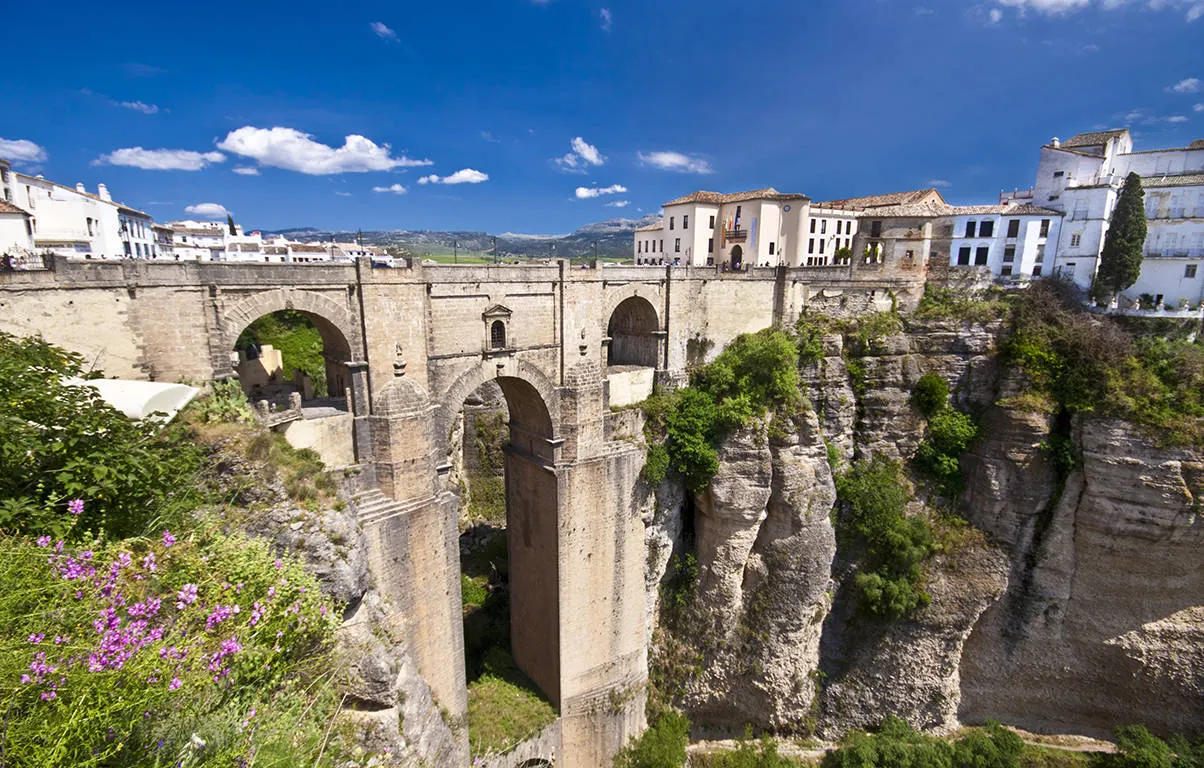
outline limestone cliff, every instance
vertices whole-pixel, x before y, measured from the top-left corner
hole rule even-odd
[[[678,700],[698,724],[837,734],[896,714],[918,727],[942,730],[991,718],[1034,730],[1102,734],[1121,724],[1143,721],[1158,731],[1195,730],[1204,717],[1204,462],[1197,452],[1159,448],[1135,426],[1120,421],[1084,419],[1070,433],[1082,455],[1080,468],[1063,479],[1047,457],[1051,430],[1067,430],[1050,416],[1002,406],[1023,389],[998,363],[999,325],[912,321],[904,332],[850,344],[836,334],[823,339],[823,357],[801,368],[803,389],[813,408],[785,430],[763,423],[729,436],[719,449],[720,469],[708,491],[684,502],[663,487],[644,517],[658,554],[649,557],[650,600],[666,571],[668,543],[697,555],[699,571],[689,639],[696,668],[689,673]],[[849,586],[856,567],[839,559],[829,516],[836,500],[827,451],[842,461],[878,454],[908,460],[924,437],[925,421],[909,404],[912,387],[929,370],[948,381],[955,405],[980,414],[984,437],[963,460],[968,484],[961,507],[977,531],[967,531],[925,566],[930,604],[904,619],[880,623],[859,614]],[[931,514],[920,497],[910,514]]]

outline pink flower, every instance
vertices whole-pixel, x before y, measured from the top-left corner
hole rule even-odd
[[[81,515],[84,510],[84,503],[82,499],[76,498],[68,502],[68,512],[75,516]]]
[[[173,677],[169,683],[168,690],[176,690],[182,686],[182,681],[177,677]]]
[[[44,535],[37,538],[36,542],[38,546],[44,548],[49,546],[51,542],[51,537]]]
[[[182,610],[186,605],[190,605],[198,599],[197,586],[194,584],[187,584],[176,593],[178,600],[175,607]]]
[[[156,571],[157,565],[155,557],[153,552],[151,552],[146,554],[142,562],[143,568],[152,573]]]
[[[40,698],[43,700],[52,700],[57,698],[57,694],[53,691],[47,691],[42,693]]]
[[[171,546],[176,542],[176,538],[172,535],[170,531],[165,530],[162,535],[163,546],[166,548]]]
[[[28,638],[28,643],[36,644],[41,642],[45,635],[42,633],[31,634]]]
[[[277,558],[274,564],[276,569],[280,569],[283,567],[283,563],[281,559]]]

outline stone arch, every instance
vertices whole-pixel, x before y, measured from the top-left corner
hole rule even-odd
[[[351,382],[344,364],[362,357],[362,343],[358,320],[350,310],[329,298],[315,292],[298,289],[281,288],[254,294],[222,310],[221,317],[223,331],[215,359],[218,374],[230,372],[228,357],[240,334],[255,320],[278,311],[293,310],[300,312],[311,320],[321,336],[327,364],[327,377],[332,395],[338,396]]]
[[[657,368],[660,357],[660,325],[657,311],[648,300],[634,294],[620,302],[610,314],[607,329],[608,346],[607,353],[607,365],[634,365]]]
[[[525,403],[530,402],[530,394],[538,395],[546,421],[533,406],[525,411],[519,423],[547,440],[554,440],[559,434],[559,396],[554,384],[536,367],[521,360],[492,358],[483,361],[461,374],[438,400],[437,439],[443,456],[449,448],[448,438],[452,421],[460,410],[466,398],[488,380],[497,380],[506,395],[514,419],[514,406],[510,401],[512,392],[515,400]]]

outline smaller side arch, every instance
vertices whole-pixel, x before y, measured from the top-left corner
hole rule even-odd
[[[648,300],[638,296],[632,296],[619,303],[608,319],[607,334],[609,341],[606,361],[608,366],[630,365],[655,368],[660,358],[660,327],[656,310]]]

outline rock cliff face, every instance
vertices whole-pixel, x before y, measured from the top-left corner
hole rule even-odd
[[[1022,390],[997,363],[998,326],[913,321],[906,332],[871,341],[852,356],[838,335],[824,339],[824,358],[801,369],[804,391],[814,408],[785,429],[757,426],[730,436],[720,448],[720,471],[707,492],[687,501],[666,482],[648,505],[650,607],[680,530],[693,530],[698,566],[696,636],[689,639],[700,663],[683,690],[682,703],[698,724],[838,734],[852,728],[873,726],[892,713],[919,727],[941,730],[993,718],[1034,730],[1103,734],[1120,724],[1143,721],[1158,731],[1196,730],[1204,718],[1204,463],[1194,451],[1159,449],[1130,424],[1094,419],[1075,424],[1071,434],[1082,453],[1081,467],[1062,480],[1046,454],[1051,429],[1066,430],[1050,416],[995,405]],[[913,385],[929,370],[947,379],[955,404],[981,414],[984,437],[964,460],[968,487],[962,505],[975,528],[926,566],[930,604],[904,620],[878,623],[857,614],[850,585],[854,567],[838,558],[830,515],[836,498],[828,456],[910,458],[924,436],[925,422],[908,402]]]

